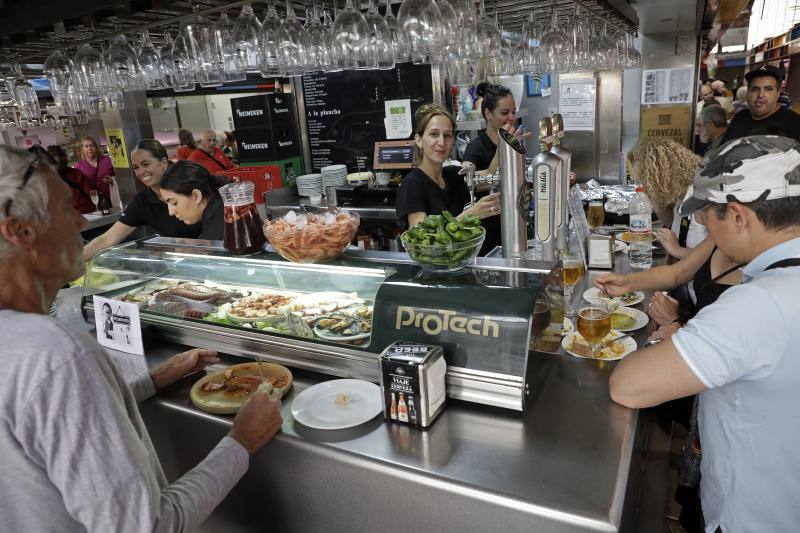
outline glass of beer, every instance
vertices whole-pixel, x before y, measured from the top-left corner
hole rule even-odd
[[[587,216],[587,220],[589,225],[592,229],[596,229],[601,226],[604,220],[604,209],[603,202],[598,200],[599,201],[590,201],[588,208]]]
[[[606,337],[611,331],[611,312],[607,303],[602,300],[584,300],[581,305],[578,314],[577,327],[578,331],[590,345],[593,359],[599,356],[598,348],[600,347],[602,339]]]
[[[533,338],[533,344],[535,348],[535,339],[541,336],[550,324],[551,322],[551,303],[547,291],[541,290],[537,296],[534,306],[531,329],[531,334]]]
[[[579,252],[566,252],[562,257],[562,270],[564,290],[564,300],[565,314],[568,316],[575,316],[576,310],[572,303],[572,296],[574,288],[582,278],[584,267],[583,259]]]

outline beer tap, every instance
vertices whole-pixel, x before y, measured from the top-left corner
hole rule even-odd
[[[525,149],[517,137],[503,129],[498,129],[499,176],[501,195],[501,238],[503,257],[507,259],[516,258],[524,258],[527,248],[527,231],[528,205],[520,205],[525,198],[526,183],[525,178],[526,169],[525,164]]]
[[[556,200],[555,223],[557,242],[557,251],[563,251],[568,249],[569,224],[568,198],[569,194],[569,176],[571,169],[571,162],[572,152],[563,146],[561,142],[565,132],[564,127],[563,118],[561,114],[555,113],[552,118],[553,145],[550,151],[561,160],[561,173],[557,176],[556,187]]]
[[[550,151],[553,144],[553,127],[550,117],[543,117],[539,122],[539,143],[541,152],[532,159],[527,171],[526,180],[533,184],[532,201],[534,208],[534,236],[542,244],[543,259],[547,261],[554,261],[556,257],[556,218],[556,187],[562,174],[562,160]]]
[[[500,184],[499,171],[497,171],[493,174],[489,175],[477,175],[475,166],[470,163],[465,166],[464,171],[464,179],[470,195],[470,205],[474,205],[476,201],[475,194],[476,190],[482,185],[487,184],[491,187],[496,187]]]

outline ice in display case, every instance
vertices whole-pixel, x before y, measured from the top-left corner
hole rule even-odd
[[[442,345],[448,366],[448,396],[522,411],[531,393],[533,377],[528,375],[529,346],[534,305],[539,291],[545,288],[552,265],[540,264],[538,268],[509,266],[501,260],[486,260],[487,265],[476,264],[461,273],[445,275],[423,272],[403,254],[348,254],[328,264],[303,264],[287,262],[275,253],[264,252],[249,256],[231,256],[211,242],[157,238],[123,244],[100,253],[87,266],[83,305],[87,317],[93,316],[93,295],[135,302],[139,305],[142,324],[154,326],[163,339],[235,355],[266,360],[331,375],[379,381],[378,356],[386,346],[397,340],[420,341]]]

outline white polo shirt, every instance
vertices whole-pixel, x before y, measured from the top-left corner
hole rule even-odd
[[[754,259],[743,269],[744,283],[726,290],[716,303],[703,309],[672,337],[673,344],[691,370],[708,389],[700,394],[698,424],[703,451],[700,491],[707,532],[714,532],[719,525],[726,532],[796,532],[800,521],[800,350],[800,266],[763,270],[779,260],[800,256],[800,237],[771,248]]]

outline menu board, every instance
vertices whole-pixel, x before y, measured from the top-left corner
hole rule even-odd
[[[386,100],[410,99],[412,115],[423,104],[433,101],[432,81],[430,66],[403,63],[390,70],[353,70],[305,75],[302,80],[310,152],[313,172],[318,172],[322,166],[334,164],[346,164],[350,172],[371,168],[375,141],[386,140],[385,121],[386,113],[384,104]]]

